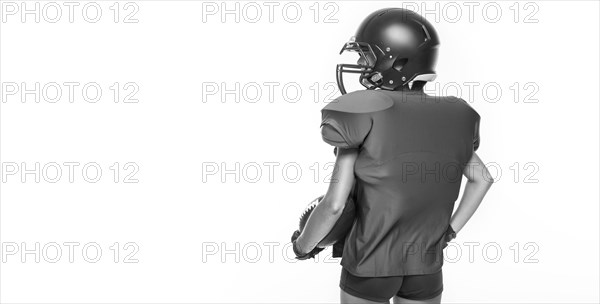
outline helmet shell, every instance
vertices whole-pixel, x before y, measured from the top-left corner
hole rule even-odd
[[[370,46],[376,58],[372,70],[381,75],[381,81],[376,87],[389,90],[394,90],[415,80],[430,81],[436,78],[435,68],[440,42],[436,31],[429,21],[413,11],[400,8],[386,8],[374,12],[365,18],[358,28],[351,40],[357,43]]]

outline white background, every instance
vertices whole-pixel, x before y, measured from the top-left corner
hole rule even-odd
[[[305,204],[326,190],[333,149],[320,140],[320,112],[335,81],[334,68],[344,57],[337,53],[367,14],[382,7],[414,5],[436,26],[442,41],[435,82],[428,85],[428,90],[462,96],[482,115],[480,155],[497,179],[478,211],[446,253],[451,260],[444,263],[444,303],[488,302],[599,302],[598,108],[599,2],[496,2],[485,13],[481,2],[470,11],[466,3],[400,2],[336,2],[326,3],[296,2],[303,16],[295,23],[293,6],[284,19],[283,2],[275,2],[270,23],[268,5],[257,3],[263,17],[254,24],[255,7],[242,2],[236,16],[205,15],[212,5],[194,1],[139,1],[128,7],[121,1],[118,22],[114,22],[114,1],[98,1],[103,16],[95,24],[82,18],[83,1],[74,10],[73,22],[68,21],[68,8],[60,1],[63,17],[55,24],[29,14],[22,22],[19,15],[6,15],[7,1],[2,1],[3,18],[0,24],[1,137],[1,229],[0,300],[4,302],[321,302],[334,303],[339,300],[339,260],[320,257],[319,261],[294,262],[288,241]],[[56,102],[7,94],[12,84],[32,89],[37,81],[41,87],[50,83],[79,82],[72,103],[67,99],[68,87],[61,85],[63,97]],[[85,83],[98,83],[103,95],[95,104],[82,99],[81,88]],[[84,180],[81,168],[88,163],[100,165],[103,174],[96,183]],[[102,247],[102,255],[95,264],[84,259],[81,250],[86,243]],[[137,84],[136,103],[123,103],[127,81]],[[238,83],[249,90],[221,98],[222,83],[231,90]],[[123,248],[128,241],[137,244],[136,263],[123,263],[133,247]],[[111,85],[120,83],[121,102],[114,103]],[[64,162],[78,162],[71,183]],[[65,242],[78,242],[71,264]],[[123,19],[137,7],[136,23],[123,23]],[[22,169],[34,169],[37,161],[41,173],[21,176]],[[59,164],[63,173],[56,183],[48,181],[57,175],[53,163]],[[123,182],[137,165],[136,183]],[[53,264],[55,244],[61,245],[62,256]],[[257,83],[263,96],[252,103],[257,90],[248,83]],[[220,176],[223,169],[233,170],[238,162],[239,172]],[[207,163],[220,170],[214,175],[207,175]],[[120,247],[118,262],[113,261],[115,241]],[[119,162],[120,176],[114,182],[114,163]],[[301,87],[301,96],[294,103],[295,87]],[[275,82],[273,96],[269,96],[268,82]],[[473,95],[467,90],[469,82],[476,82]],[[467,242],[479,242],[470,254]],[[219,91],[214,95],[207,94],[215,83]],[[47,17],[54,17],[54,7],[47,7]],[[494,22],[496,6],[500,8],[499,20]],[[34,251],[22,260],[23,249]],[[502,95],[494,102],[496,86]],[[496,247],[503,251],[496,259]]]

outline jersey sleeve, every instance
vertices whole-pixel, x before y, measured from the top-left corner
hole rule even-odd
[[[473,127],[473,151],[476,152],[480,145],[480,116],[476,110],[466,101],[464,99],[455,97],[455,98],[461,102],[470,109],[470,110],[472,114],[471,118],[469,122]]]
[[[365,141],[372,128],[375,114],[386,109],[393,107],[394,101],[387,95],[375,90],[360,90],[340,96],[333,101],[327,104],[321,111],[322,115],[321,128],[322,139],[327,143],[338,148],[359,148]]]
[[[473,151],[477,151],[478,147],[479,149],[480,141],[480,134],[479,130],[480,122],[480,116],[477,114],[476,114],[474,130],[473,145]]]
[[[324,108],[322,111],[321,131],[322,139],[327,143],[333,146],[341,148],[359,148],[363,143],[371,128],[372,124],[371,115],[368,113],[350,113]]]

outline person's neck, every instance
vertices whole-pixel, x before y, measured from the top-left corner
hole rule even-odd
[[[410,85],[408,84],[404,86],[397,88],[396,91],[401,91],[409,93],[423,93],[424,91],[424,87],[426,83],[427,82],[421,81],[415,81]]]
[[[424,91],[424,87],[426,84],[426,82],[424,81],[415,81],[414,83],[413,81],[411,88],[410,86],[410,91],[415,92],[423,93]]]

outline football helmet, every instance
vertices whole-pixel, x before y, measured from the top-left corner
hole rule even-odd
[[[397,90],[414,81],[432,81],[436,78],[435,68],[438,48],[440,43],[437,33],[434,28],[425,18],[410,10],[399,8],[387,8],[373,12],[361,23],[355,35],[341,48],[340,55],[345,51],[357,52],[360,56],[356,64],[337,64],[336,78],[340,92],[346,94],[343,79],[343,73],[358,73],[360,83],[368,89],[374,89]]]

